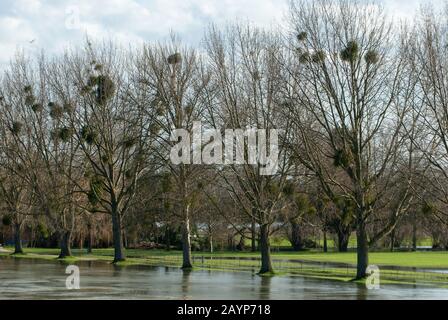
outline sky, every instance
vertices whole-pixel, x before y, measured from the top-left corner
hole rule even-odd
[[[179,35],[183,41],[192,45],[199,45],[205,27],[212,22],[220,25],[236,19],[247,21],[264,27],[268,27],[284,22],[289,0],[75,0],[0,0],[0,68],[4,68],[16,51],[21,50],[31,53],[37,53],[43,50],[50,53],[57,53],[70,46],[80,44],[85,40],[86,35],[94,39],[112,39],[126,45],[166,39],[171,31]],[[426,0],[381,0],[396,18],[411,18],[415,10]],[[437,3],[443,0],[432,0]]]

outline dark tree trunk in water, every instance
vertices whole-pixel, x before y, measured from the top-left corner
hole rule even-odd
[[[124,250],[122,234],[121,219],[120,212],[119,214],[118,209],[114,204],[112,207],[112,221],[114,253],[114,259],[113,263],[119,262],[125,260],[125,254]]]
[[[246,250],[245,249],[245,238],[242,236],[241,235],[239,242],[237,246],[237,250],[242,251]]]
[[[350,230],[338,230],[337,236],[338,238],[338,251],[341,252],[346,252],[348,251],[348,247],[350,235]]]
[[[417,228],[416,219],[414,218],[412,229],[412,249],[413,251],[417,251]]]
[[[251,230],[251,250],[252,252],[256,252],[257,251],[256,240],[256,224],[255,219],[252,219]]]
[[[170,228],[168,227],[166,227],[165,232],[165,248],[168,252],[170,249],[171,245],[171,241],[170,237],[171,239]]]
[[[299,223],[298,223],[295,221],[291,221],[291,243],[294,250],[297,251],[303,250],[303,244],[300,227]]]
[[[92,226],[89,222],[88,227],[88,231],[89,239],[88,244],[87,253],[92,253],[93,243],[93,233]]]
[[[366,277],[366,270],[368,266],[368,245],[367,236],[365,228],[365,223],[360,219],[358,219],[362,221],[358,221],[356,235],[357,233],[357,272],[356,279],[362,279]]]
[[[394,252],[395,240],[395,229],[393,229],[390,236],[390,251],[393,252]]]
[[[325,229],[323,232],[323,238],[324,242],[323,245],[323,249],[324,253],[327,253],[328,251],[327,234],[326,230]]]
[[[269,226],[265,224],[260,226],[260,240],[261,262],[261,268],[259,272],[261,274],[269,273],[273,272],[272,264],[271,259],[270,252],[269,231]]]
[[[183,258],[182,269],[190,269],[192,268],[191,255],[191,248],[190,229],[190,225],[188,213],[188,209],[187,208],[186,216],[184,222],[182,233],[182,240]]]
[[[14,224],[14,237],[15,249],[14,254],[19,254],[23,253],[23,251],[21,239],[21,224]]]
[[[69,231],[62,231],[60,235],[60,254],[58,258],[61,259],[65,258],[66,257],[70,257],[71,255],[71,250],[70,246],[71,242],[71,232]]]

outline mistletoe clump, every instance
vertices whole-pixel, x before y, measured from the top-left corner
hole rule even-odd
[[[365,60],[367,64],[374,64],[378,63],[380,58],[378,53],[377,52],[373,50],[369,50],[366,54],[365,56]]]
[[[82,139],[88,144],[90,145],[94,143],[95,142],[97,138],[97,134],[91,126],[84,126],[81,130],[80,134]]]
[[[26,96],[25,99],[25,105],[30,106],[32,106],[33,105],[35,101],[35,97],[31,94],[30,94]]]
[[[34,103],[31,107],[31,108],[33,111],[33,112],[37,113],[42,112],[43,108],[43,105],[40,103]]]
[[[73,133],[72,129],[67,127],[62,127],[64,128],[59,129],[58,134],[58,139],[59,137],[62,141],[66,142],[72,137]]]
[[[307,33],[305,32],[300,32],[297,36],[298,41],[302,41],[301,42],[306,40],[307,38]]]
[[[299,62],[302,63],[307,63],[311,61],[311,57],[309,53],[307,52],[303,53],[302,53],[299,58]]]
[[[97,85],[96,90],[96,102],[99,104],[103,104],[105,103],[112,98],[115,93],[115,86],[114,82],[107,76],[101,75],[97,77],[96,82]]]
[[[168,64],[173,65],[181,63],[182,59],[182,58],[180,53],[175,53],[171,55],[170,55],[167,60]]]
[[[348,168],[351,162],[351,154],[345,150],[343,149],[339,149],[337,150],[336,150],[334,155],[333,158],[334,162],[333,163],[335,167]]]
[[[13,134],[16,135],[20,134],[23,128],[23,123],[22,123],[18,121],[14,121],[12,124],[11,128],[10,129]]]
[[[348,62],[354,62],[357,58],[359,54],[359,47],[358,43],[354,41],[349,41],[345,49],[342,50],[340,55],[342,60]]]
[[[60,119],[63,115],[63,108],[58,104],[54,102],[50,102],[48,105],[50,109],[50,117],[53,119]]]
[[[326,55],[324,51],[320,50],[316,52],[315,52],[312,57],[312,61],[315,63],[321,63],[325,61],[326,57]]]

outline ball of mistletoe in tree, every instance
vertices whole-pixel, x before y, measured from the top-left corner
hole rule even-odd
[[[130,170],[126,170],[125,173],[125,177],[128,179],[132,178],[134,176],[133,171],[134,170],[128,169]]]
[[[67,127],[62,127],[64,128],[59,129],[58,133],[58,137],[63,141],[66,142],[72,137],[73,133],[72,129]]]
[[[123,142],[123,147],[127,149],[129,149],[133,147],[137,142],[138,141],[134,138],[130,137],[131,138],[126,138]]]
[[[51,118],[54,119],[60,119],[63,115],[63,108],[58,104],[54,102],[50,102],[48,105],[50,109],[50,113],[49,113]]]
[[[23,127],[23,123],[22,123],[18,121],[14,121],[12,124],[11,128],[10,129],[13,134],[16,135],[20,134],[20,131],[21,133]]]
[[[367,64],[375,64],[379,62],[379,54],[374,50],[370,50],[366,53],[365,58],[365,60]]]
[[[314,53],[312,57],[312,61],[315,63],[321,63],[325,61],[326,57],[326,55],[324,51],[320,50]]]
[[[30,94],[26,96],[25,99],[25,103],[28,107],[29,106],[33,105],[35,101],[35,97],[31,94]]]
[[[182,59],[182,58],[180,53],[175,53],[171,55],[170,55],[167,60],[168,64],[173,65],[181,63]]]
[[[87,196],[89,203],[93,206],[97,205],[99,202],[99,197],[94,190],[89,190],[87,194]]]
[[[68,113],[69,114],[73,113],[73,112],[75,109],[74,105],[72,103],[68,102],[66,102],[65,104],[64,102],[63,108],[64,112]]]
[[[311,61],[311,57],[309,53],[307,52],[303,53],[302,53],[299,58],[299,62],[302,63],[307,63]]]
[[[359,52],[359,45],[354,41],[350,41],[347,45],[341,52],[341,59],[344,61],[349,62],[353,62],[357,59]]]
[[[294,194],[295,188],[294,184],[291,182],[287,182],[284,186],[282,192],[283,190],[283,194],[285,194],[287,196],[292,196]]]
[[[336,150],[334,155],[333,158],[333,163],[335,167],[347,168],[350,164],[350,153],[342,149],[337,149],[339,150]]]
[[[82,87],[81,90],[81,95],[87,95],[91,93],[92,92],[92,88],[90,86],[86,85]]]
[[[32,112],[38,113],[42,111],[43,109],[43,105],[40,103],[36,103],[32,105],[31,108],[34,111]]]
[[[421,210],[421,212],[425,215],[433,215],[437,211],[434,205],[430,203],[425,202],[422,207]]]
[[[30,85],[26,85],[23,90],[25,93],[31,93],[32,91],[32,86]]]
[[[10,226],[12,223],[12,216],[9,214],[7,214],[2,217],[2,224],[5,226]]]
[[[93,129],[92,127],[88,126],[84,126],[81,130],[80,134],[82,139],[88,144],[90,145],[94,143],[95,142],[97,138],[97,134]]]
[[[107,76],[105,75],[101,75],[97,77],[96,84],[97,85],[96,90],[96,102],[99,104],[103,104],[105,103],[112,98],[115,93],[115,85],[113,81]]]
[[[305,32],[300,32],[297,36],[298,41],[305,41],[307,38],[307,33]]]

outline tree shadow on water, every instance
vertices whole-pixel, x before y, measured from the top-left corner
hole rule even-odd
[[[270,295],[271,287],[272,277],[268,276],[261,276],[260,279],[261,277],[259,288],[259,299],[267,300],[270,299]]]

